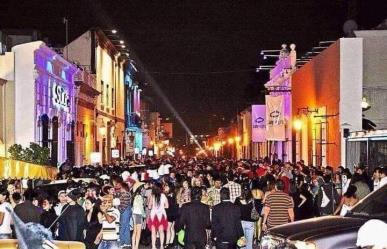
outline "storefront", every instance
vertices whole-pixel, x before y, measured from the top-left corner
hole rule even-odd
[[[15,143],[28,146],[30,142],[38,143],[43,146],[50,148],[51,156],[51,163],[54,167],[68,160],[73,163],[74,161],[74,131],[76,116],[76,106],[75,99],[76,91],[74,83],[74,75],[78,69],[55,52],[49,48],[42,42],[33,42],[15,46],[12,50],[15,56]]]
[[[76,134],[75,149],[76,153],[75,160],[75,164],[80,166],[90,164],[91,154],[95,149],[94,148],[96,137],[96,110],[97,96],[101,93],[96,90],[96,83],[95,76],[85,70],[79,70],[76,76],[75,83],[78,88],[77,101],[77,111]]]

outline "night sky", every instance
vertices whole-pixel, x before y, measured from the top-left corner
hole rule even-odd
[[[66,16],[69,20],[70,41],[92,27],[116,28],[130,47],[132,57],[137,61],[142,72],[149,71],[194,133],[209,133],[217,127],[228,123],[237,113],[252,103],[261,101],[259,94],[259,84],[263,84],[268,72],[256,75],[253,68],[258,65],[260,49],[279,49],[282,43],[296,43],[299,54],[308,51],[320,41],[327,40],[335,40],[343,36],[342,25],[349,18],[355,19],[361,28],[372,28],[387,17],[387,10],[381,1],[309,0],[298,0],[214,1],[184,1],[106,0],[102,1],[94,0],[27,0],[23,1],[9,0],[0,0],[0,28],[36,28],[55,45],[64,44],[65,35],[62,17]],[[174,117],[154,92],[151,83],[143,86],[146,94],[152,97],[156,108],[166,117]],[[176,125],[175,130],[180,138],[184,133],[180,125]],[[144,76],[139,78],[148,83],[152,82]]]

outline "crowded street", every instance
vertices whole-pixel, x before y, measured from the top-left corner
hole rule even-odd
[[[356,0],[312,1],[308,0],[210,1],[70,0],[36,0],[30,1],[2,0],[0,11],[0,249],[329,249],[387,249],[387,18],[385,0],[364,1]]]

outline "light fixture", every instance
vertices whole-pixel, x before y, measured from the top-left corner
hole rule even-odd
[[[234,143],[234,139],[233,138],[230,138],[229,137],[228,142],[230,145]]]
[[[301,130],[303,125],[302,120],[301,120],[297,118],[297,120],[296,118],[293,122],[293,127],[294,129],[299,131],[300,130]]]
[[[118,32],[116,29],[111,30],[112,33],[115,34]]]
[[[125,48],[126,46],[125,45],[121,45],[121,48]]]
[[[362,99],[361,105],[362,109],[368,109],[370,107],[369,103],[368,103],[366,98],[364,96]]]
[[[106,134],[107,130],[105,125],[104,122],[100,128],[99,126],[99,132],[102,137],[104,137]]]
[[[121,43],[119,44],[124,44],[124,41],[122,40],[118,41]]]
[[[235,141],[239,143],[241,141],[241,137],[240,136],[236,136],[235,139]]]

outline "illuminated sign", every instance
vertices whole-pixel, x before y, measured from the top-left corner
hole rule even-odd
[[[53,104],[59,109],[65,109],[67,112],[70,106],[70,101],[69,94],[67,90],[61,86],[55,83],[54,83],[52,87],[52,96]]]
[[[119,158],[120,156],[119,150],[117,149],[113,149],[112,152],[112,158]]]

